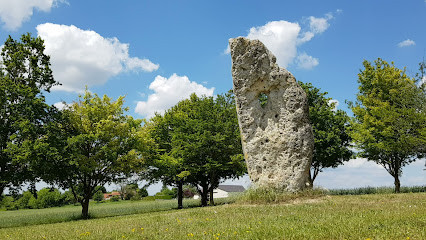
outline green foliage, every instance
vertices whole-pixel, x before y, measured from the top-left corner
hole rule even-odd
[[[23,192],[22,197],[21,197],[16,201],[19,209],[32,208],[37,208],[37,204],[35,202],[36,200],[32,193],[28,191],[24,191],[26,192]]]
[[[0,195],[6,187],[19,186],[22,182],[36,179],[30,170],[27,163],[30,159],[36,157],[36,151],[33,151],[33,142],[43,134],[43,126],[52,120],[51,118],[54,107],[49,106],[45,102],[44,92],[49,92],[50,88],[58,83],[54,81],[50,65],[50,57],[44,54],[44,41],[40,38],[33,38],[29,33],[21,37],[20,41],[16,41],[9,36],[3,46],[1,51],[0,68],[0,174]]]
[[[258,97],[259,102],[261,106],[262,107],[263,107],[267,104],[268,100],[268,95],[267,95],[264,93],[260,93]]]
[[[247,171],[242,154],[242,149],[234,99],[232,93],[219,95],[215,98],[211,97],[198,97],[193,93],[189,99],[181,101],[162,115],[157,114],[146,126],[147,131],[154,140],[159,150],[157,157],[149,164],[154,167],[150,173],[151,178],[163,181],[168,185],[181,186],[185,183],[190,183],[195,186],[199,186],[202,193],[202,204],[207,205],[207,193],[216,187],[222,179],[239,177]]]
[[[166,186],[163,186],[160,192],[156,193],[155,196],[156,198],[161,199],[169,199],[176,198],[177,196],[177,192],[174,191],[170,189]],[[166,197],[165,198],[161,198],[162,197]],[[159,198],[157,197],[161,197]]]
[[[319,173],[325,168],[335,168],[347,161],[353,156],[353,152],[349,149],[351,140],[349,133],[349,121],[350,119],[343,110],[337,110],[335,104],[331,102],[332,98],[326,98],[327,92],[322,92],[310,83],[305,83],[299,82],[300,86],[305,90],[308,98],[310,120],[314,135],[314,150],[310,174],[312,183]]]
[[[148,192],[146,188],[144,187],[137,190],[139,191],[137,193],[140,198],[146,197],[148,196]]]
[[[359,90],[357,97],[357,101],[350,106],[355,116],[351,134],[356,146],[360,149],[359,156],[364,157],[381,165],[394,177],[395,191],[399,193],[400,183],[399,177],[401,176],[403,167],[408,164],[423,156],[426,143],[426,97],[424,91],[415,84],[414,80],[409,78],[405,73],[405,70],[401,70],[379,58],[373,64],[367,61],[363,61],[364,69],[358,74]]]
[[[45,181],[57,183],[62,187],[71,189],[78,202],[82,204],[82,213],[84,217],[88,217],[88,207],[89,200],[95,192],[97,186],[101,186],[124,179],[134,173],[140,171],[143,161],[140,150],[144,148],[142,135],[140,131],[141,127],[141,120],[137,120],[123,114],[127,109],[123,108],[124,98],[120,97],[115,101],[106,96],[101,97],[86,91],[84,96],[80,96],[79,100],[63,110],[61,119],[49,125],[47,137],[40,140],[40,149],[47,157],[36,164]]]
[[[100,202],[104,200],[104,196],[102,191],[97,191],[93,196],[93,200],[97,202]]]
[[[116,202],[120,201],[120,197],[118,196],[113,196],[110,198],[110,202]]]

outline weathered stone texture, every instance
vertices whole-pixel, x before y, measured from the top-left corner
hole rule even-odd
[[[314,142],[312,129],[309,120],[307,97],[304,91],[297,83],[293,75],[285,69],[277,66],[275,57],[259,40],[249,40],[242,37],[230,39],[230,47],[232,59],[232,74],[237,107],[238,117],[242,138],[242,144],[250,178],[255,186],[269,186],[282,188],[288,191],[298,191],[310,186],[309,179],[309,170],[312,158]],[[267,96],[266,104],[261,104],[259,100],[260,93]]]

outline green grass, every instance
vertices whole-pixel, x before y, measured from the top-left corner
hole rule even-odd
[[[333,195],[353,195],[374,194],[389,194],[394,192],[394,188],[392,187],[362,187],[364,188],[343,189],[336,189],[330,190],[326,193],[328,194]],[[400,190],[401,193],[411,193],[422,192],[426,192],[426,185],[424,186],[419,186],[401,187]]]
[[[310,201],[302,200],[295,204],[228,204],[212,207],[162,211],[131,215],[60,223],[7,228],[0,229],[0,239],[171,239],[175,240],[180,239],[365,239],[426,239],[426,193],[405,193],[403,194],[379,194],[335,196],[323,196]],[[10,213],[20,214],[21,210]],[[0,219],[4,217],[1,212]]]
[[[0,228],[6,228],[11,227],[44,224],[63,222],[78,220],[81,218],[81,206],[71,206],[42,209],[27,209],[15,211],[0,211]],[[162,200],[158,201],[126,201],[99,203],[91,202],[89,209],[90,218],[99,218],[115,216],[120,216],[132,214],[144,213],[169,210],[177,208],[177,201],[173,200]],[[184,208],[199,206],[200,202],[199,200],[184,200]],[[217,202],[219,204],[225,203],[231,199],[228,199]]]

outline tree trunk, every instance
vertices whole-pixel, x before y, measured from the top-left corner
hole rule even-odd
[[[86,198],[81,201],[82,209],[82,218],[84,219],[88,219],[89,217],[88,208],[89,210],[89,199]]]
[[[395,174],[394,177],[395,193],[400,193],[400,184],[399,175],[397,174]]]
[[[213,189],[214,191],[213,185],[211,188],[210,186],[209,193],[210,206],[214,206],[214,202]]]
[[[203,185],[202,187],[202,191],[200,191],[201,202],[201,206],[204,207],[208,205],[208,185]]]
[[[38,198],[37,191],[35,184],[35,183],[33,180],[30,184],[28,189],[30,192],[34,197],[36,199]]]
[[[178,181],[177,187],[178,187],[177,197],[178,199],[178,209],[182,209],[183,207],[183,183],[182,181]]]
[[[5,188],[5,186],[1,185],[0,186],[0,202],[2,200],[3,196],[3,192]]]

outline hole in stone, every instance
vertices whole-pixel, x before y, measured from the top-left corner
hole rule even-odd
[[[260,93],[258,96],[259,104],[260,102],[261,107],[263,107],[267,104],[268,100],[268,96],[264,93]]]
[[[265,139],[265,142],[268,143],[269,141],[269,139]]]
[[[261,142],[259,143],[262,145],[265,143]]]
[[[275,114],[275,118],[278,118],[279,115],[277,114]]]
[[[257,173],[260,174],[262,173],[262,168],[259,166],[257,166],[256,169]]]

